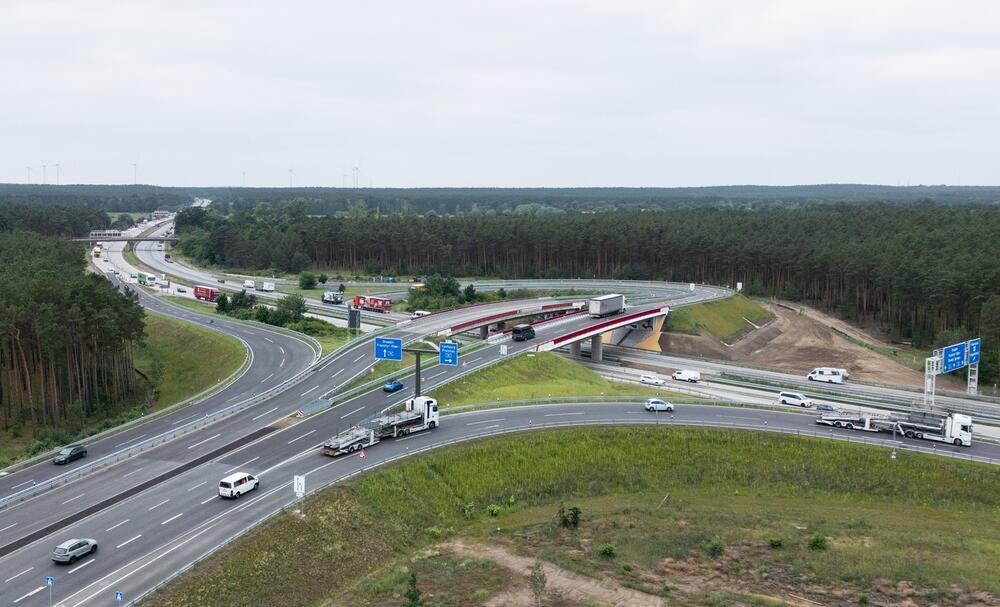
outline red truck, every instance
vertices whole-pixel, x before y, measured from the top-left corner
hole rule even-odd
[[[390,311],[392,303],[391,299],[375,296],[355,295],[354,300],[354,308],[383,313]]]
[[[214,287],[198,286],[194,286],[194,294],[195,298],[210,301],[216,301],[220,295],[220,290]]]

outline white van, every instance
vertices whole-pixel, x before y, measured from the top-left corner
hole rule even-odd
[[[660,386],[665,386],[666,382],[661,378],[654,375],[647,375],[645,374],[640,376],[640,383],[645,384]]]
[[[807,375],[807,379],[811,381],[816,381],[829,383],[842,384],[846,378],[846,374],[842,372],[842,369],[830,368],[815,368]]]
[[[672,375],[672,380],[685,381],[692,383],[696,383],[701,380],[700,372],[688,370],[677,370]]]
[[[255,288],[255,281],[253,280],[244,280],[243,283],[243,288],[246,289],[254,290]]]
[[[235,499],[248,492],[258,488],[259,484],[259,478],[247,473],[238,472],[229,475],[221,480],[219,486],[219,495],[223,498],[231,498]]]
[[[779,392],[778,399],[779,403],[788,405],[799,406],[806,408],[814,406],[811,400],[801,393],[785,391]]]

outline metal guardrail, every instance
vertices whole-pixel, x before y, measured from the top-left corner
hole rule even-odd
[[[765,423],[760,425],[670,420],[660,421],[647,419],[641,419],[560,421],[518,426],[490,431],[484,431],[410,450],[338,476],[317,485],[310,484],[305,496],[311,496],[330,487],[384,466],[433,450],[486,438],[533,430],[552,429],[586,426],[634,425],[685,426],[762,431],[805,437],[820,438],[881,447],[888,449],[917,452],[967,461],[976,461],[993,465],[1000,464],[999,460],[935,449],[936,447],[874,440],[864,435],[856,436],[794,429],[770,427]],[[299,500],[291,494],[288,500],[242,528],[168,576],[154,586],[142,592],[130,605],[134,605],[150,594],[157,591],[213,554],[284,511]],[[276,491],[289,487],[292,482],[284,482],[275,487]]]

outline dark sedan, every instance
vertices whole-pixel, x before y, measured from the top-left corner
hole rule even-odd
[[[62,449],[56,456],[53,461],[57,465],[67,464],[81,458],[86,457],[87,453],[86,447],[82,445],[71,445]]]

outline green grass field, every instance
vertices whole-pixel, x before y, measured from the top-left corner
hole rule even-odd
[[[823,604],[886,604],[881,594],[901,581],[910,585],[919,604],[955,605],[972,590],[1000,594],[1000,579],[994,574],[1000,547],[1000,468],[904,451],[893,461],[885,448],[768,433],[695,428],[623,427],[565,429],[494,438],[424,454],[307,499],[304,516],[281,514],[148,598],[144,604],[176,607],[220,605],[401,605],[407,571],[420,572],[418,583],[432,605],[479,605],[513,576],[486,562],[456,563],[433,547],[445,538],[497,546],[593,577],[670,599],[669,604],[726,605],[772,604],[759,596],[796,594],[828,599]],[[553,522],[560,501],[583,510],[578,529],[563,529]],[[457,591],[475,598],[458,599]]]
[[[724,340],[740,332],[748,326],[745,319],[757,324],[766,320],[769,314],[763,307],[742,295],[737,294],[726,299],[683,307],[671,311],[667,330],[676,332],[696,334],[700,326],[717,338]]]
[[[154,404],[154,408],[175,403],[198,393],[225,379],[242,366],[246,355],[244,346],[236,339],[211,330],[198,327],[157,314],[146,312],[146,343],[135,350],[135,364],[158,388],[158,395]]]
[[[608,381],[578,363],[564,358],[555,353],[522,354],[505,362],[469,375],[435,390],[430,395],[437,399],[442,407],[485,402],[568,396],[671,396],[670,392],[642,385]]]

